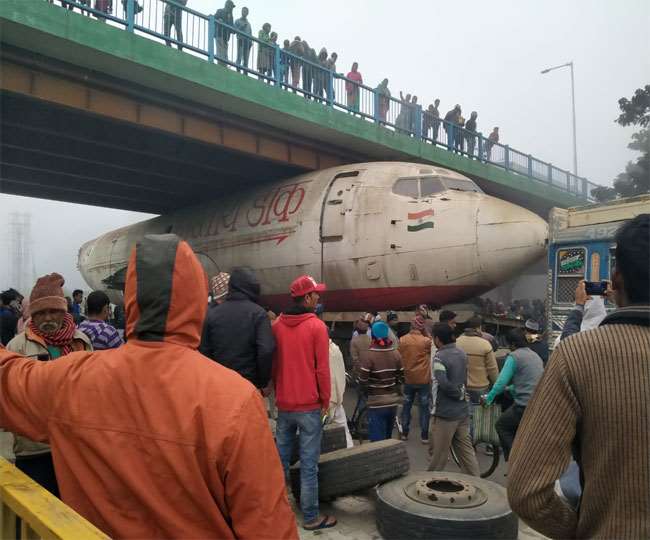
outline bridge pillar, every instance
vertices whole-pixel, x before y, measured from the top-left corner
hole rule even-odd
[[[481,132],[479,132],[478,135],[478,157],[479,161],[483,161],[484,159],[483,149],[484,145],[484,138]]]
[[[421,139],[422,137],[422,125],[423,117],[422,108],[420,104],[416,105],[415,114],[416,117],[415,122],[415,134],[414,134],[416,138]]]
[[[283,74],[281,71],[281,53],[279,45],[275,45],[274,48],[274,70],[273,70],[275,77],[274,76],[276,86],[281,87]],[[287,68],[288,70],[288,63]]]
[[[548,180],[549,184],[552,184],[553,180],[552,170],[553,170],[551,163],[548,163]]]
[[[510,152],[509,145],[505,145],[504,148],[504,168],[509,171],[510,165]]]
[[[528,176],[532,178],[533,176],[532,156],[532,155],[529,154],[528,157],[527,165],[528,171]]]
[[[134,8],[134,0],[126,0],[126,5],[127,31],[134,32],[134,15],[135,17]]]

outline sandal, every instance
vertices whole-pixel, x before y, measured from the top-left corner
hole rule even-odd
[[[303,528],[308,531],[314,531],[333,527],[337,525],[337,520],[332,516],[325,515],[321,521],[314,525],[308,526],[304,524]]]

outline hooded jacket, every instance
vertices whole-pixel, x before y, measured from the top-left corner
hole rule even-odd
[[[267,312],[257,303],[260,293],[260,285],[252,271],[245,268],[237,268],[232,271],[229,283],[229,292],[226,301],[209,309],[205,326],[205,334],[199,351],[223,365],[237,372],[258,388],[266,388],[271,376],[272,360],[275,342]]]
[[[125,295],[128,343],[117,350],[72,353],[53,362],[37,362],[0,350],[0,425],[39,441],[49,440],[63,501],[111,537],[124,538],[297,538],[295,519],[285,495],[284,476],[259,392],[240,376],[201,355],[197,350],[206,306],[208,279],[188,244],[171,235],[146,236],[132,252],[128,267]]]
[[[304,412],[319,409],[328,409],[330,405],[331,385],[331,378],[329,362],[329,338],[326,326],[315,314],[300,308],[292,308],[281,315],[272,327],[276,342],[276,349],[273,361],[273,378],[276,396],[276,405],[279,411]]]

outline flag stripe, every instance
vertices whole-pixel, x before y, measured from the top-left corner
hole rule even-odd
[[[408,225],[407,228],[409,232],[414,232],[429,228],[432,229],[434,228],[434,223],[429,221],[430,222],[426,222],[416,225]]]
[[[433,216],[435,212],[431,209],[427,210],[425,210],[420,212],[414,213],[408,213],[408,219],[418,219],[429,216]]]

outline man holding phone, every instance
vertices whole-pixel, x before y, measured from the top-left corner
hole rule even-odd
[[[575,307],[570,313],[565,323],[561,337],[562,340],[581,331],[581,327],[585,319],[596,320],[590,325],[590,329],[596,327],[605,318],[606,314],[604,303],[605,299],[611,301],[613,300],[613,290],[609,281],[597,282],[587,282],[583,280],[577,286],[575,294]],[[600,296],[603,298],[593,298],[593,296]]]

